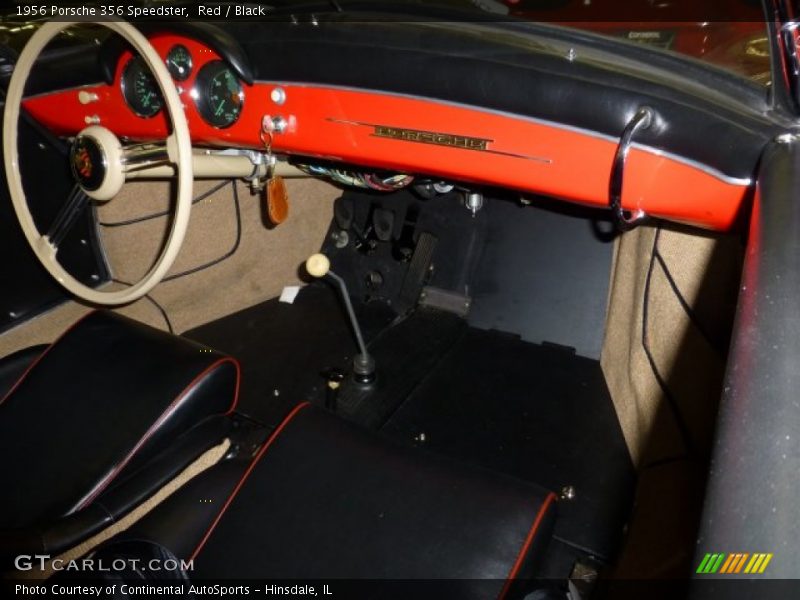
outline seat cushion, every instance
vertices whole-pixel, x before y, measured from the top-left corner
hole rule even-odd
[[[156,543],[183,559],[194,559],[192,580],[223,579],[438,579],[461,587],[455,593],[459,598],[498,597],[505,593],[509,580],[526,575],[547,544],[555,514],[553,494],[534,485],[391,442],[306,403],[294,409],[251,461],[238,466],[227,460],[194,479],[116,542],[135,540]]]
[[[208,416],[233,411],[238,387],[238,366],[234,360],[184,339],[160,331],[111,312],[99,311],[90,313],[38,356],[0,399],[0,477],[6,491],[0,495],[0,528],[22,528],[56,519],[87,506],[112,483],[122,479],[167,447],[172,439]]]
[[[17,351],[0,359],[0,398],[4,397],[36,359],[47,349],[48,345],[37,345]]]

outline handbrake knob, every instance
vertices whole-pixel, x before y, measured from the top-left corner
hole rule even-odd
[[[305,266],[307,271],[312,277],[319,278],[323,277],[328,274],[331,265],[329,258],[320,252],[309,257],[306,261]]]

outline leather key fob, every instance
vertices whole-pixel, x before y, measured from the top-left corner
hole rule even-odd
[[[273,224],[278,225],[284,222],[288,217],[289,210],[288,197],[288,193],[283,178],[279,176],[274,176],[267,181],[266,199],[269,219]]]

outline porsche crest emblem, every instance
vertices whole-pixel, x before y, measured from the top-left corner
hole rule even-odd
[[[86,180],[91,178],[93,166],[90,154],[88,150],[84,145],[78,148],[73,157],[75,171],[80,177],[82,179]]]
[[[71,170],[76,181],[86,190],[96,190],[101,186],[106,176],[107,166],[104,152],[96,140],[89,136],[79,135],[73,143],[70,155]]]

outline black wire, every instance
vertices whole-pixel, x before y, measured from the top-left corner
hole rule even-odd
[[[234,243],[230,250],[220,257],[209,262],[169,276],[162,279],[163,282],[169,281],[198,272],[216,265],[222,262],[233,255],[238,249],[240,245],[242,236],[242,225],[241,210],[237,187],[235,180],[231,180],[232,194],[235,210],[236,232]],[[143,297],[152,303],[159,311],[164,319],[170,333],[174,332],[171,322],[165,309],[148,294]],[[220,189],[229,183],[226,181],[202,195],[201,199]],[[132,284],[112,277],[112,281],[125,285],[131,286]]]
[[[150,301],[158,310],[161,314],[163,318],[168,329],[169,333],[174,334],[174,330],[171,322],[165,309],[152,297],[148,294],[144,294],[144,298]],[[112,281],[124,285],[130,286],[134,284],[132,284],[116,278],[112,278]]]
[[[233,245],[229,251],[220,257],[209,262],[169,276],[164,278],[163,282],[169,281],[198,272],[216,265],[222,262],[233,255],[238,249],[240,245],[242,234],[242,226],[241,211],[237,188],[235,180],[231,180],[234,205],[235,209],[236,235]]]
[[[195,198],[192,203],[194,204],[206,198],[219,190],[226,185],[230,184],[232,187],[232,194],[235,210],[236,234],[232,248],[227,252],[218,258],[211,261],[181,272],[176,273],[162,279],[163,282],[174,280],[184,276],[196,273],[210,267],[217,265],[233,255],[238,249],[241,243],[242,231],[242,225],[241,210],[237,187],[234,179],[229,181],[225,181]],[[170,211],[166,211],[162,213],[155,213],[127,221],[116,222],[111,224],[101,223],[103,225],[114,227],[134,224],[146,220],[168,215]]]
[[[166,210],[122,221],[110,222],[99,222],[98,224],[105,227],[114,227],[127,226],[170,215],[171,214],[171,210]],[[208,190],[202,193],[193,199],[191,204],[194,205],[214,194],[228,184],[228,181],[224,181]]]
[[[649,300],[652,275],[655,266],[657,249],[661,231],[660,225],[656,230],[651,253],[651,257],[645,283],[642,316],[642,334],[641,343],[654,376],[666,399],[683,442],[686,453],[690,456],[695,456],[695,447],[688,427],[684,419],[677,402],[659,371],[657,365],[649,347],[648,326]]]
[[[658,249],[656,248],[656,257],[669,284],[687,316],[698,331],[712,349],[719,353],[719,351],[711,336],[707,331],[685,299],[672,275],[666,262]]]
[[[169,333],[173,334],[175,333],[172,324],[166,311],[153,297],[148,294],[147,293],[144,297],[152,303],[158,310],[161,314],[167,326]]]

